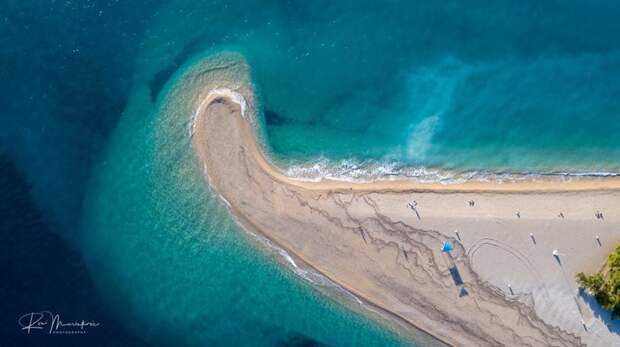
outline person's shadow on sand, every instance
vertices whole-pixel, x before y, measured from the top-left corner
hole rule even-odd
[[[555,253],[553,256],[559,265],[562,266],[562,263],[560,258],[559,255],[555,255]]]

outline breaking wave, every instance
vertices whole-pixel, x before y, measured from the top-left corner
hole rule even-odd
[[[394,161],[381,162],[372,160],[364,161],[349,159],[335,162],[322,157],[311,162],[296,162],[278,163],[286,175],[297,180],[316,182],[327,180],[358,182],[367,182],[385,180],[396,180],[409,179],[424,183],[458,184],[468,181],[478,181],[482,182],[493,181],[500,183],[507,182],[535,180],[539,178],[554,178],[567,180],[584,177],[613,177],[620,176],[620,173],[612,172],[501,172],[475,171],[457,171],[419,166],[410,166]]]

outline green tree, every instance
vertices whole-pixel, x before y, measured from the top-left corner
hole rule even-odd
[[[599,304],[604,308],[610,311],[614,319],[620,318],[620,245],[609,255],[607,262],[607,267],[603,272],[590,275],[585,274],[581,272],[576,275],[576,280],[579,286],[586,289],[593,294]]]

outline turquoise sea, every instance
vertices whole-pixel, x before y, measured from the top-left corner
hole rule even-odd
[[[317,276],[294,267],[283,253],[240,229],[205,185],[192,157],[183,116],[192,112],[174,97],[193,66],[211,54],[229,50],[244,55],[250,66],[260,108],[260,131],[267,151],[291,174],[306,178],[366,179],[402,175],[424,180],[453,180],[558,175],[620,175],[620,3],[613,1],[446,1],[169,1],[120,2],[112,1],[35,2],[7,1],[0,5],[0,45],[3,111],[0,120],[0,153],[6,178],[4,202],[22,198],[22,204],[3,207],[3,221],[19,221],[26,211],[37,211],[43,225],[11,222],[3,230],[5,254],[22,255],[19,262],[6,262],[5,283],[30,283],[34,274],[50,288],[44,293],[28,284],[4,294],[11,298],[5,311],[18,316],[28,300],[78,314],[94,313],[104,324],[103,333],[84,337],[89,345],[165,345],[340,346],[433,345],[433,341],[418,331],[408,336],[375,314],[366,311],[350,296]],[[43,270],[44,259],[33,258],[27,267],[25,254],[42,252],[54,260],[52,270]],[[75,288],[90,288],[74,301],[57,299]],[[74,254],[73,269],[80,277],[66,273],[66,253]],[[67,345],[52,339],[47,344]]]

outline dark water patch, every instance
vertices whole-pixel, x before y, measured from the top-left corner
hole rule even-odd
[[[4,202],[0,207],[0,289],[0,345],[68,346],[76,345],[89,346],[146,346],[146,344],[128,332],[119,321],[108,312],[98,296],[86,268],[79,254],[75,251],[49,227],[29,197],[31,188],[20,176],[13,163],[4,156],[0,158],[0,199]],[[64,322],[79,320],[96,321],[102,325],[89,329],[85,335],[49,335],[48,330],[32,331],[29,336],[19,327],[18,320],[21,315],[47,310],[59,315]]]
[[[320,343],[320,342],[301,334],[296,334],[289,337],[282,341],[277,345],[280,347],[322,347],[327,345]]]
[[[279,114],[268,108],[267,107],[264,111],[265,120],[267,124],[267,125],[271,125],[275,126],[282,125],[288,122],[287,121],[287,120]]]

